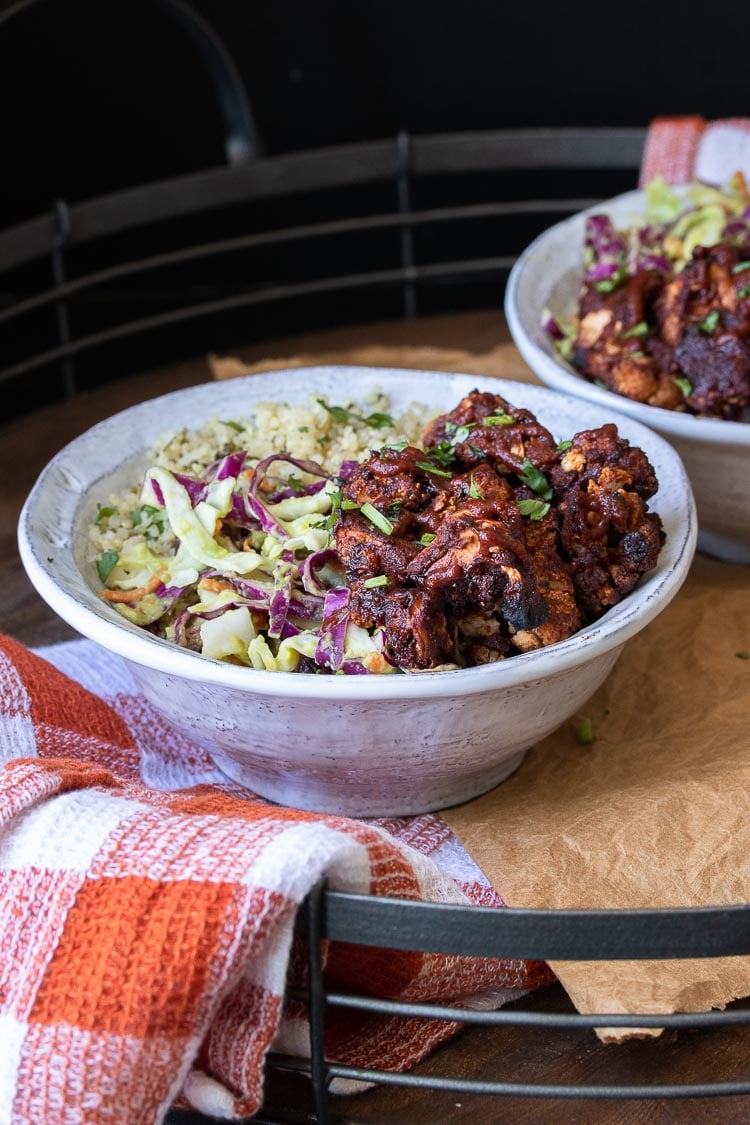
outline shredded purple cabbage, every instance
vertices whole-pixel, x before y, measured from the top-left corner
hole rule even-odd
[[[327,592],[325,599],[323,618],[320,637],[315,654],[315,659],[318,664],[329,667],[335,671],[342,667],[344,656],[344,648],[346,631],[349,620],[349,610],[350,590],[346,587],[337,587]]]

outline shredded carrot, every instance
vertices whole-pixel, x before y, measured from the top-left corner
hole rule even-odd
[[[244,470],[243,474],[246,479],[251,480],[254,475],[255,470],[253,468],[249,468]]]
[[[154,592],[161,584],[161,579],[154,574],[146,584],[138,588],[131,590],[114,590],[106,589],[101,592],[101,597],[109,602],[120,603],[132,603],[140,600],[149,594]]]
[[[223,522],[221,518],[217,518],[215,523],[214,532],[214,538],[218,537],[223,526]]]
[[[268,479],[264,478],[260,483],[258,487],[262,491],[266,493],[273,492],[275,488],[274,484],[270,481]]]
[[[206,578],[201,581],[202,588],[214,593],[219,593],[225,590],[233,589],[232,588],[231,584],[223,580],[210,578]]]
[[[247,537],[244,541],[242,546],[242,550],[246,552],[252,552],[254,549],[252,545],[251,538]]]

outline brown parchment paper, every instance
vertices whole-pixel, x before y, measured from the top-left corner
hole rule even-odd
[[[737,655],[750,651],[750,569],[697,557],[684,587],[666,610],[626,647],[612,674],[578,717],[530,751],[517,774],[488,795],[444,813],[445,819],[510,906],[549,908],[621,908],[718,905],[750,902],[750,661]],[[750,993],[750,957],[678,961],[555,963],[551,965],[580,1012],[662,1013],[718,1007]],[[576,724],[584,716],[592,721],[594,745],[579,745]],[[601,1031],[602,1039],[623,1038],[622,1031]]]
[[[492,793],[442,814],[509,906],[555,908],[610,908],[719,905],[750,902],[750,661],[736,656],[750,651],[750,570],[697,557],[686,583],[669,607],[627,646],[611,676],[580,714],[530,752],[518,772]],[[310,364],[347,363],[469,372],[537,382],[516,353],[501,317],[492,312],[361,327],[290,340],[243,352],[243,360],[209,357],[215,378]],[[750,993],[750,957],[683,961],[552,963],[578,1011],[590,1013],[663,1013],[719,1007]],[[592,720],[594,744],[579,745],[576,728],[583,717]],[[600,1028],[600,1037],[614,1041],[634,1032]]]

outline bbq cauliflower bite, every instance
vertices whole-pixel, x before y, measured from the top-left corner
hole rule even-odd
[[[672,350],[675,368],[688,380],[691,389],[685,401],[696,413],[735,419],[750,399],[750,268],[736,269],[742,264],[740,248],[728,243],[721,243],[710,248],[697,247],[692,258],[683,271],[663,288],[653,306],[662,341]]]
[[[346,570],[352,621],[365,628],[383,627],[389,657],[402,668],[414,670],[492,662],[565,639],[618,601],[655,562],[661,542],[659,517],[648,512],[647,502],[658,486],[646,456],[620,437],[614,425],[577,434],[568,448],[558,449],[551,434],[528,412],[514,408],[499,396],[474,391],[453,411],[436,420],[425,433],[426,450],[389,448],[373,452],[342,485],[342,499],[334,531],[337,551]]]
[[[730,419],[737,418],[750,399],[750,248],[723,241],[711,247],[697,246],[683,271],[671,277],[650,268],[624,278],[611,292],[599,292],[596,281],[584,281],[579,299],[579,320],[572,353],[573,364],[589,381],[599,382],[616,393],[653,406]]]
[[[673,409],[684,408],[684,397],[669,370],[663,370],[655,357],[649,353],[643,330],[648,321],[654,297],[661,280],[657,272],[648,270],[626,279],[610,294],[600,294],[592,284],[585,283],[581,304],[582,314],[573,348],[573,364],[592,381],[599,381],[612,390],[627,397],[656,406]]]

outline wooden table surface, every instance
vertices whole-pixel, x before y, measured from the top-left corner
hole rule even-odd
[[[566,1084],[628,1084],[740,1080],[750,1077],[750,1026],[710,1030],[670,1032],[657,1039],[604,1047],[587,1030],[472,1029],[461,1032],[421,1064],[413,1073],[490,1080]],[[0,431],[0,629],[31,646],[71,639],[75,633],[48,609],[27,581],[17,554],[15,531],[19,510],[39,471],[58,449],[97,421],[138,401],[210,378],[209,365],[203,360],[115,383],[7,424]],[[699,1099],[674,1101],[611,1101],[503,1099],[381,1087],[364,1094],[333,1099],[333,1121],[365,1123],[476,1122],[601,1122],[610,1125],[640,1122],[712,1122],[745,1123],[750,1121],[750,1098]],[[296,362],[350,362],[442,368],[530,380],[530,376],[509,340],[506,329],[496,311],[360,328],[285,341],[241,353],[251,363],[281,365],[287,356]],[[572,1011],[572,1007],[560,986],[552,986],[523,999],[522,1006],[531,1010]],[[273,1082],[270,1096],[273,1103],[306,1106],[304,1081],[283,1080]],[[173,1115],[188,1125],[194,1115]]]

